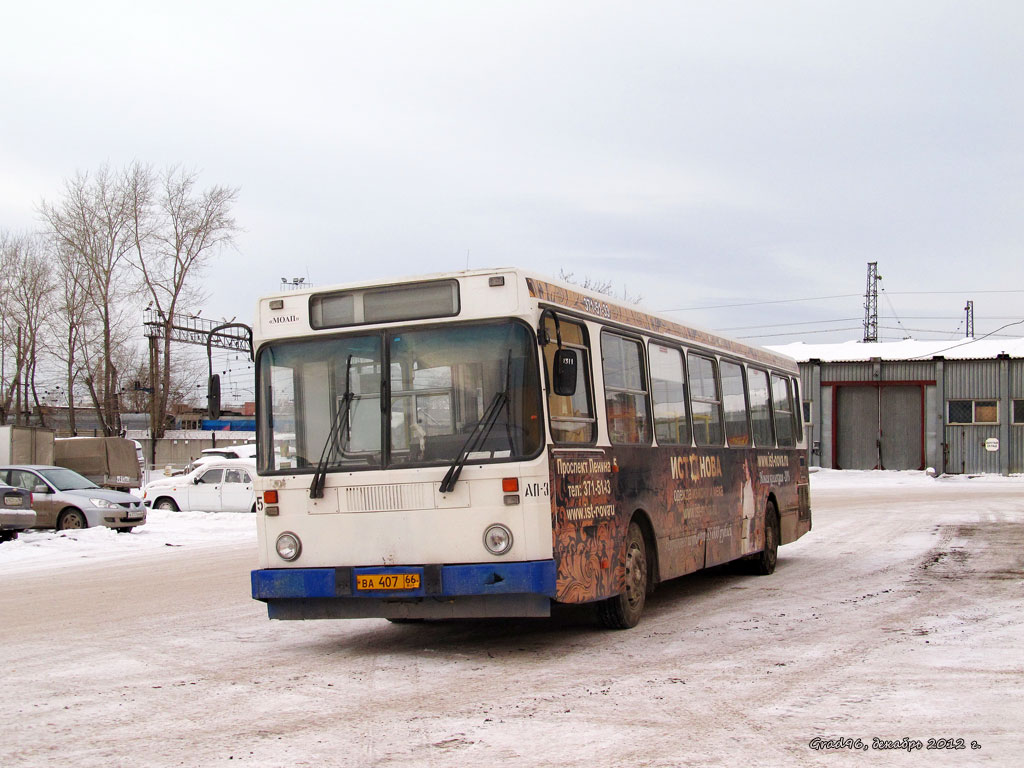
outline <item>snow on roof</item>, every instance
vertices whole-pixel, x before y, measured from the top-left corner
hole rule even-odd
[[[1024,358],[1024,338],[1002,338],[998,339],[966,339],[939,341],[921,341],[910,339],[900,341],[867,343],[859,341],[836,343],[809,344],[802,342],[769,346],[765,348],[795,358],[799,363],[815,359],[827,362],[868,361],[876,357],[886,361],[929,360],[937,355],[947,359],[993,359],[1004,354],[1014,358]]]

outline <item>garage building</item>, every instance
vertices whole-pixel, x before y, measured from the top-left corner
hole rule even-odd
[[[1024,473],[1024,339],[968,340],[942,342],[906,340],[900,342],[780,345],[770,349],[794,357],[800,364],[805,421],[812,441],[811,465],[843,469],[923,469],[930,466],[943,473]]]

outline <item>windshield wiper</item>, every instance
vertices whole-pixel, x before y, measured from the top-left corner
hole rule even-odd
[[[448,493],[452,491],[470,454],[477,450],[484,442],[492,429],[502,408],[508,406],[510,402],[510,386],[511,348],[508,353],[504,391],[497,393],[480,420],[476,424],[443,479],[439,489],[440,493]],[[506,417],[506,430],[509,439],[510,449],[514,448],[512,443],[511,430]]]
[[[309,497],[313,499],[323,498],[323,494],[326,477],[326,470],[329,458],[336,446],[338,435],[344,435],[349,420],[350,404],[355,397],[350,388],[350,378],[352,355],[349,354],[346,365],[345,388],[341,406],[335,414],[309,489]]]

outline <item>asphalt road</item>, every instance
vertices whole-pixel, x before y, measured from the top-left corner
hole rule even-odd
[[[0,766],[414,766],[489,765],[537,766],[1020,765],[1024,759],[1024,495],[1013,485],[971,487],[963,483],[924,489],[820,492],[813,495],[814,531],[782,551],[776,575],[756,578],[723,568],[664,584],[653,596],[640,627],[623,633],[596,629],[587,610],[567,611],[551,619],[392,625],[382,620],[270,623],[262,605],[249,599],[248,573],[255,559],[249,548],[149,553],[121,561],[7,576],[1,594]],[[862,740],[862,748],[812,749],[814,738]],[[929,739],[964,739],[964,749],[926,749]]]

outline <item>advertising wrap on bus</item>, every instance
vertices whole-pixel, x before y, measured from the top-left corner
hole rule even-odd
[[[755,574],[774,571],[778,547],[810,531],[811,517],[796,365],[789,358],[614,304],[605,298],[512,269],[474,271],[294,293],[260,300],[256,328],[259,568],[252,573],[253,598],[265,601],[272,619],[371,617],[402,619],[549,615],[552,602],[595,604],[602,625],[624,629],[638,623],[648,593],[661,581],[732,560],[746,559]]]
[[[551,464],[554,492],[553,506],[557,580],[556,599],[563,602],[590,602],[615,594],[623,579],[616,549],[630,520],[616,513],[623,505],[641,510],[664,510],[656,548],[661,581],[754,554],[762,549],[764,537],[764,510],[771,496],[782,513],[780,545],[795,540],[810,527],[810,508],[800,509],[794,479],[808,477],[804,456],[719,450],[712,454],[692,452],[682,453],[671,448],[615,448],[600,453],[552,451]],[[772,466],[771,471],[759,470],[758,466]]]

